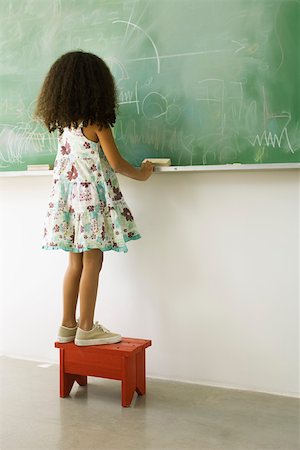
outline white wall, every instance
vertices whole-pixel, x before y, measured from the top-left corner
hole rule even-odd
[[[121,188],[143,236],[141,240],[128,242],[128,254],[108,252],[104,256],[104,266],[101,273],[95,319],[111,330],[120,332],[124,336],[152,339],[152,346],[147,352],[147,372],[148,376],[299,396],[298,362],[299,322],[299,193],[300,179],[298,170],[276,171],[193,173],[157,173],[145,183],[119,176]],[[58,352],[54,345],[62,311],[62,282],[69,254],[62,251],[45,251],[40,248],[47,203],[51,182],[51,176],[0,178],[1,250],[1,294],[3,349],[5,355],[28,359],[58,362]]]

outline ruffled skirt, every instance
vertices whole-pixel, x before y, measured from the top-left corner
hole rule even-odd
[[[112,190],[105,182],[99,182],[95,184],[91,182],[71,182],[54,179],[45,220],[42,249],[60,249],[78,253],[93,249],[99,249],[103,251],[113,250],[119,252],[128,252],[126,242],[137,239],[141,237],[129,208],[122,195],[115,176]]]

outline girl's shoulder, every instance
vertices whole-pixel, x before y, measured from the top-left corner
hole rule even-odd
[[[87,139],[96,143],[100,142],[96,132],[97,128],[96,124],[90,125],[90,123],[87,127],[83,127],[83,124],[80,124],[80,129],[82,133]]]
[[[74,139],[78,138],[80,139],[84,138],[86,140],[91,141],[95,143],[98,143],[99,141],[98,137],[95,131],[94,132],[94,127],[90,125],[84,128],[82,123],[78,123],[80,124],[76,127],[74,126],[68,127],[64,127],[61,132],[58,136],[59,140],[63,140],[68,137]]]

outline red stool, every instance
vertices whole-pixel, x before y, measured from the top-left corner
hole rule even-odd
[[[120,343],[112,344],[89,346],[76,346],[74,342],[66,343],[55,342],[55,347],[60,349],[60,397],[67,397],[69,394],[75,381],[82,386],[87,384],[87,376],[108,378],[122,381],[122,406],[126,407],[130,406],[135,390],[140,395],[145,394],[146,390],[145,363],[145,349],[152,345],[151,340],[128,338],[124,337]]]

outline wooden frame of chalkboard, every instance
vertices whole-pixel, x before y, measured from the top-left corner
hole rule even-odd
[[[154,173],[175,172],[205,172],[224,171],[246,171],[269,170],[300,170],[300,163],[275,163],[273,164],[229,164],[223,165],[191,166],[177,166],[159,167],[155,167]],[[53,175],[53,170],[40,171],[20,171],[0,172],[0,177],[30,176],[38,176]]]

